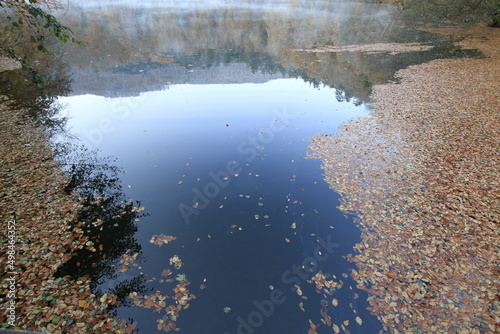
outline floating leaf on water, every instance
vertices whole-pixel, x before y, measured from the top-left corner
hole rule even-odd
[[[290,241],[290,239],[286,238],[285,239],[285,240],[288,244]]]
[[[125,272],[131,268],[123,266],[119,271],[121,273]]]
[[[358,315],[355,319],[358,324],[361,325],[362,325],[362,320]]]
[[[332,305],[336,307],[337,305],[338,307],[338,300],[335,298],[333,298],[332,303]]]
[[[332,324],[334,325],[332,326],[335,334],[336,334],[340,333],[340,329],[336,324]]]
[[[168,269],[164,269],[161,274],[161,276],[166,277],[172,274],[172,271]]]
[[[169,259],[169,264],[172,265],[177,269],[179,269],[183,264],[180,258],[176,255],[173,256],[173,257]]]
[[[223,311],[225,312],[223,313],[227,313],[231,312],[231,308],[229,307],[224,307]]]
[[[178,274],[176,278],[177,281],[181,282],[181,283],[186,281],[187,279],[186,275],[184,274]]]
[[[231,228],[235,228],[239,226],[237,225],[231,225]]]
[[[344,322],[343,320],[343,325],[348,326],[349,324],[349,320],[345,320]]]
[[[153,235],[150,240],[150,243],[152,243],[159,246],[160,248],[163,244],[167,244],[172,241],[176,239],[176,237],[165,235],[163,233],[158,235]]]
[[[269,289],[272,290],[274,290],[274,286],[273,285],[269,285]]]

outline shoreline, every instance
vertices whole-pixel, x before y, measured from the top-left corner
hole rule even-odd
[[[331,188],[342,195],[341,210],[357,217],[363,238],[352,259],[359,269],[351,274],[360,287],[370,293],[371,310],[392,333],[443,332],[470,333],[493,333],[498,330],[500,274],[498,270],[500,241],[500,203],[499,198],[500,134],[498,130],[500,124],[498,82],[500,71],[498,48],[500,44],[500,31],[490,28],[477,27],[469,30],[444,28],[431,30],[443,34],[467,37],[458,43],[466,48],[478,48],[488,57],[479,59],[442,59],[400,70],[396,75],[399,82],[375,86],[370,116],[345,123],[338,134],[316,136],[312,138],[312,157],[321,159],[326,181]]]
[[[56,333],[98,333],[101,328],[108,333],[131,333],[132,329],[119,320],[114,319],[107,309],[108,305],[116,305],[116,297],[99,298],[91,292],[89,276],[73,280],[68,276],[57,278],[53,275],[63,263],[70,259],[73,253],[85,247],[86,240],[78,224],[74,228],[70,227],[76,221],[80,203],[70,195],[65,194],[63,189],[67,183],[66,177],[53,158],[53,153],[48,143],[48,138],[41,127],[34,126],[28,122],[22,110],[14,110],[8,106],[9,99],[0,96],[0,134],[2,141],[1,150],[0,189],[0,215],[2,223],[0,242],[4,251],[0,261],[0,268],[2,272],[2,286],[0,290],[0,304],[3,310],[0,316],[1,328]]]

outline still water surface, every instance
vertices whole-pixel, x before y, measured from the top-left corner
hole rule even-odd
[[[112,292],[120,286],[128,286],[128,292],[169,295],[166,305],[183,306],[177,317],[167,313],[168,307],[159,312],[129,303],[116,309],[118,317],[136,322],[141,333],[156,333],[159,320],[175,323],[182,333],[305,333],[316,323],[318,333],[334,333],[333,324],[349,333],[377,333],[381,328],[378,320],[366,311],[368,294],[357,289],[349,274],[355,266],[345,258],[359,240],[360,232],[353,221],[336,208],[339,198],[323,180],[319,162],[306,158],[309,136],[334,133],[343,122],[366,115],[371,86],[389,80],[397,69],[440,56],[442,51],[409,52],[405,54],[319,53],[295,51],[325,45],[342,45],[386,41],[429,42],[429,36],[392,31],[384,7],[314,1],[231,2],[145,1],[140,5],[122,1],[90,1],[85,5],[72,5],[61,17],[88,45],[84,48],[70,50],[66,55],[74,79],[72,96],[61,98],[67,107],[71,130],[88,148],[100,150],[99,155],[117,157],[116,164],[125,171],[120,177],[126,197],[141,201],[145,215],[136,223],[137,229],[128,255],[138,254],[136,265],[121,273],[120,255],[111,256],[115,266],[98,273],[100,292]],[[180,284],[196,297],[187,303],[175,301],[173,289]],[[150,242],[152,237],[162,234],[177,238],[161,247]],[[335,287],[316,286],[313,277],[322,281],[336,281]],[[183,261],[178,269],[168,261],[176,255]],[[173,275],[161,276],[165,269],[171,270]]]

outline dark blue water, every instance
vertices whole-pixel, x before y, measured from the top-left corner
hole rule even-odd
[[[142,273],[147,280],[157,278],[148,287],[169,295],[174,284],[157,283],[163,270],[171,267],[167,260],[177,254],[185,265],[173,274],[184,273],[191,283],[189,290],[198,297],[191,301],[189,308],[181,312],[177,324],[184,332],[219,333],[243,333],[250,328],[257,333],[280,332],[301,333],[308,331],[309,319],[319,323],[321,306],[319,300],[337,298],[341,306],[330,309],[334,318],[354,324],[356,314],[365,318],[362,326],[378,326],[364,309],[366,296],[356,289],[350,278],[341,277],[354,266],[343,258],[360,238],[358,228],[336,208],[338,197],[323,180],[318,161],[305,159],[309,137],[314,134],[334,132],[343,121],[366,113],[365,107],[335,100],[335,91],[325,87],[318,89],[298,79],[280,79],[261,84],[215,85],[176,85],[167,90],[147,93],[135,98],[102,98],[88,95],[67,98],[73,131],[90,147],[97,146],[103,155],[113,155],[127,172],[121,176],[127,196],[140,201],[149,215],[138,222],[137,240],[142,247],[141,269],[134,268],[122,274],[129,278]],[[345,281],[345,287],[326,297],[315,292],[312,284],[306,282],[321,270]],[[121,307],[117,312],[121,317],[138,319],[141,331],[151,333],[155,331],[157,315],[148,310]],[[282,291],[278,304],[273,303],[261,321],[255,312],[260,312],[256,305],[269,298]],[[148,242],[152,236],[162,233],[178,238],[162,248]],[[308,271],[295,269],[316,256],[320,258]],[[294,284],[300,285],[307,300],[297,296]],[[304,302],[305,313],[299,309],[299,302]],[[248,328],[239,319],[252,322]],[[323,256],[314,252],[319,245]],[[224,307],[231,307],[231,312],[225,314]],[[354,291],[361,296],[354,300]]]

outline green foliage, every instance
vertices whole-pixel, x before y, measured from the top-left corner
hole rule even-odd
[[[52,0],[0,0],[0,8],[4,13],[5,17],[10,24],[3,25],[0,44],[0,56],[4,56],[15,60],[21,64],[24,71],[28,73],[32,82],[49,97],[52,93],[47,88],[47,78],[36,70],[35,67],[29,59],[32,54],[31,47],[26,47],[27,44],[34,45],[37,51],[42,52],[48,52],[46,45],[47,36],[53,35],[60,41],[64,43],[70,42],[78,45],[82,43],[73,37],[74,33],[70,28],[60,23],[48,10],[57,8]],[[30,53],[25,51],[30,49]]]
[[[500,18],[500,1],[496,0],[399,0],[402,10],[402,18],[407,22],[413,24],[431,23],[436,24],[441,24],[449,22],[462,24],[476,22],[485,22],[492,26],[498,26]]]

